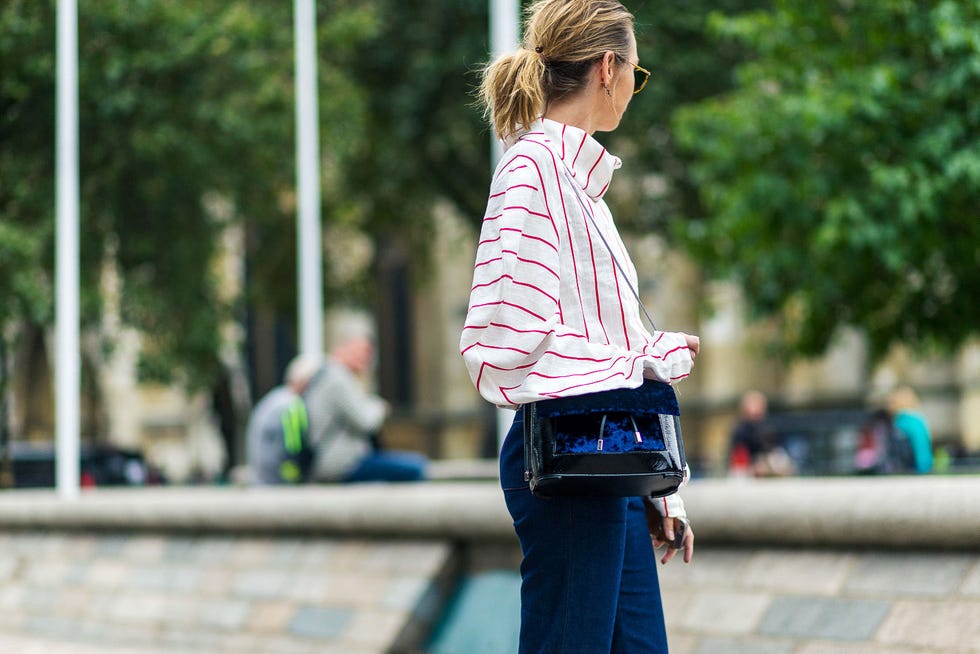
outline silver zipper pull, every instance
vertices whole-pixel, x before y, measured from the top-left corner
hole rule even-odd
[[[597,442],[597,451],[602,451],[603,447],[603,439],[600,437]]]

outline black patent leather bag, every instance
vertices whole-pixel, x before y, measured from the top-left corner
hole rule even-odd
[[[538,401],[524,406],[524,432],[525,476],[532,491],[539,496],[662,496],[674,493],[684,479],[686,464],[679,417],[679,408],[674,390],[669,384],[646,379],[641,387],[634,389],[620,389],[579,396]]]

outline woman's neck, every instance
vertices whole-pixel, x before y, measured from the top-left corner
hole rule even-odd
[[[576,127],[591,135],[595,133],[595,109],[594,104],[584,93],[565,100],[549,103],[546,108],[543,117],[560,123]]]

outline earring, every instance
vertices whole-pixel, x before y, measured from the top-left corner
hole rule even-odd
[[[607,96],[611,97],[611,91],[608,86],[605,86],[605,89]]]

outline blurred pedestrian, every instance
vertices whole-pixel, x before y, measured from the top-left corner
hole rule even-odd
[[[768,402],[766,396],[757,390],[751,390],[742,395],[739,406],[739,419],[733,428],[730,441],[729,460],[729,473],[735,476],[744,476],[753,474],[753,463],[763,450],[762,424],[767,414],[768,408]]]
[[[616,0],[540,0],[530,6],[522,47],[495,60],[484,72],[482,94],[495,132],[507,149],[493,177],[477,255],[469,306],[460,346],[469,374],[483,398],[496,405],[514,408],[543,399],[640,386],[645,377],[671,383],[688,376],[700,344],[697,336],[673,332],[649,332],[640,319],[638,301],[628,288],[636,286],[636,272],[603,196],[621,162],[592,137],[595,131],[614,131],[633,96],[643,88],[649,73],[639,65],[632,14]],[[520,653],[667,653],[667,640],[653,547],[672,540],[685,515],[679,495],[664,498],[574,497],[539,498],[529,490],[523,450],[523,411],[518,411],[500,453],[500,479],[522,549]],[[661,560],[666,563],[679,551],[690,562],[695,538],[689,529],[678,549],[668,548]]]
[[[768,399],[765,394],[757,390],[750,390],[743,395],[740,402],[740,417],[732,432],[729,459],[729,473],[734,476],[747,475],[758,477],[788,476],[796,473],[796,466],[783,444],[779,442],[776,434],[767,426],[766,419],[768,415]]]
[[[385,450],[380,446],[379,434],[389,412],[388,404],[384,399],[366,391],[360,378],[370,371],[374,358],[374,344],[368,335],[353,333],[341,337],[312,379],[303,394],[309,416],[310,436],[315,452],[311,480],[318,482],[417,481],[426,478],[427,459],[419,453]]]
[[[299,483],[306,480],[313,454],[308,439],[307,414],[302,397],[302,393],[320,365],[321,357],[301,355],[292,360],[287,367],[283,384],[270,390],[253,408],[247,428],[247,449],[252,482],[259,485],[273,484]]]
[[[907,386],[903,386],[896,389],[889,397],[889,408],[893,416],[894,426],[899,435],[906,439],[912,451],[913,471],[920,474],[929,473],[933,467],[932,439],[929,427],[924,415],[919,410],[919,400],[913,389]]]
[[[898,462],[894,448],[895,430],[890,412],[884,409],[877,409],[872,411],[868,418],[861,427],[854,459],[855,471],[859,474],[885,474],[897,471],[903,466]]]

